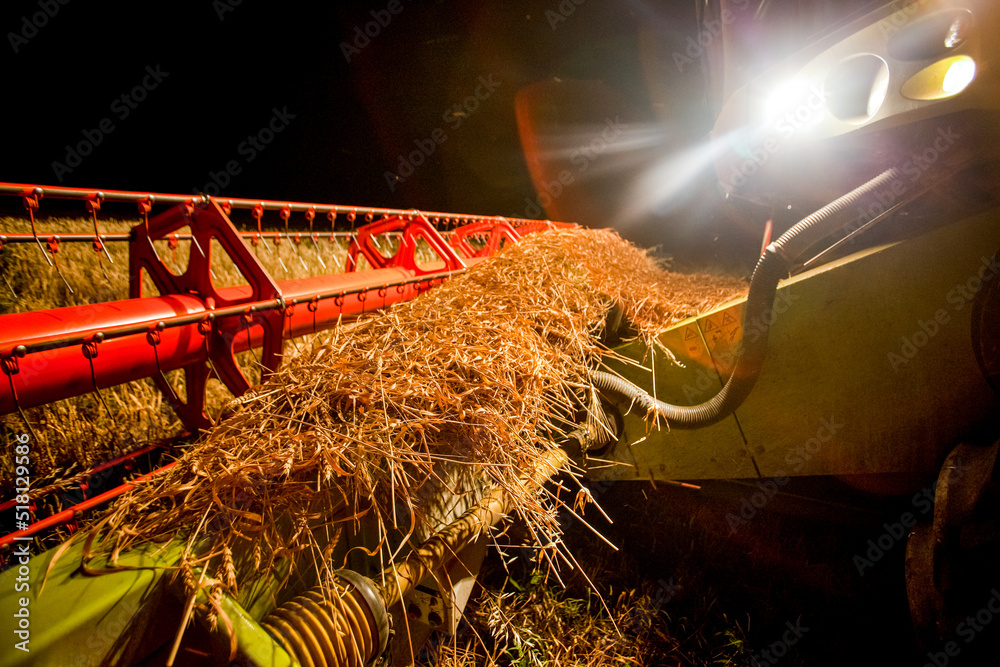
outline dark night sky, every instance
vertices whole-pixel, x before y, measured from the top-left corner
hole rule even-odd
[[[393,15],[387,2],[329,4],[222,0],[197,3],[37,1],[5,3],[0,18],[4,39],[0,55],[6,97],[0,180],[74,186],[178,192],[202,191],[234,160],[239,171],[220,192],[226,195],[523,216],[536,194],[518,136],[514,94],[530,84],[553,80],[594,82],[632,122],[657,122],[648,82],[639,58],[639,30],[653,31],[664,44],[680,43],[696,32],[693,2],[565,2],[573,11],[555,23],[547,12],[559,12],[558,0],[517,0],[501,3],[399,0]],[[676,82],[687,86],[676,121],[686,134],[703,136],[710,126],[697,107],[701,72],[694,66]],[[399,158],[443,135],[447,138],[406,181],[391,189],[384,174],[400,170]],[[244,141],[268,127],[276,109],[295,117],[260,151]],[[341,43],[350,43],[376,17],[392,19],[347,59]],[[66,150],[94,137],[101,140],[76,166]],[[141,102],[121,99],[146,80]],[[159,82],[147,75],[147,68],[163,73]],[[55,16],[39,19],[45,6]],[[595,125],[605,119],[595,111]]]
[[[5,93],[0,180],[109,189],[217,193],[231,196],[565,219],[606,227],[628,202],[630,183],[656,160],[695,144],[708,134],[716,111],[707,101],[700,61],[678,69],[674,59],[698,33],[693,0],[508,0],[502,3],[406,0],[330,3],[205,0],[201,2],[84,2],[80,0],[16,0],[0,9],[0,65]],[[699,175],[659,212],[644,211],[622,232],[639,244],[709,249],[718,237],[744,243],[749,233],[719,211],[714,179],[708,173]],[[545,151],[566,152],[556,163],[572,170],[575,182],[556,197],[546,213],[532,210],[539,197],[519,134],[517,98],[528,100],[521,112],[540,133],[567,130],[561,141],[542,136]],[[622,149],[580,159],[579,149],[616,117],[631,128]],[[386,173],[409,173],[402,160],[421,148],[430,155],[407,177],[390,188]],[[93,152],[77,159],[69,152],[82,144]],[[375,37],[357,39],[366,26]]]

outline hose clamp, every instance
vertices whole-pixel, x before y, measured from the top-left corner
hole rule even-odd
[[[386,608],[384,599],[373,581],[356,571],[343,569],[334,573],[337,577],[351,584],[361,595],[372,614],[377,627],[379,648],[376,655],[381,656],[385,654],[389,644],[390,628],[390,620]]]
[[[783,247],[778,245],[774,242],[765,247],[765,253],[776,255],[788,264],[791,264],[795,257],[790,257],[788,252]]]

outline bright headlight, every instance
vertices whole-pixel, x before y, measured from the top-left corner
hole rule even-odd
[[[810,95],[810,87],[802,80],[792,80],[784,83],[774,88],[766,99],[763,110],[767,119],[775,119],[789,112],[806,103]]]
[[[967,57],[960,57],[953,62],[949,67],[944,77],[942,85],[943,92],[948,95],[954,95],[963,91],[974,80],[976,73],[976,65],[974,59]]]
[[[975,60],[966,55],[960,55],[940,60],[922,69],[907,80],[901,89],[901,93],[908,98],[918,100],[936,100],[954,96],[964,91],[972,82],[975,78],[977,69]]]
[[[796,79],[779,86],[766,98],[762,110],[763,116],[761,117],[762,127],[773,128],[784,134],[789,132],[793,133],[810,129],[822,121],[828,112],[823,89],[819,86],[800,79]]]

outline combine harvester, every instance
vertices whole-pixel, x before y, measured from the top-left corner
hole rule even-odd
[[[776,210],[786,207],[816,211],[765,246],[746,297],[666,328],[655,341],[620,342],[589,374],[614,437],[598,437],[584,428],[564,446],[589,480],[754,480],[776,492],[796,478],[834,477],[866,493],[911,495],[933,479],[933,513],[898,516],[907,540],[906,583],[914,625],[927,646],[953,636],[960,621],[989,597],[971,564],[997,548],[994,476],[1000,408],[1000,171],[1000,88],[998,84],[1000,8],[985,0],[890,3],[819,40],[775,71],[732,94],[717,123],[710,152],[729,198]],[[154,378],[192,432],[209,426],[202,391],[213,370],[236,397],[250,388],[233,355],[260,346],[264,371],[276,372],[285,340],[418,295],[525,234],[554,224],[486,217],[466,219],[447,236],[434,228],[446,214],[2,185],[1,192],[23,198],[30,215],[50,196],[81,199],[94,217],[95,234],[57,238],[43,235],[0,235],[0,243],[32,243],[54,258],[61,242],[130,242],[131,300],[0,317],[0,358],[7,381],[0,388],[0,404],[5,414],[144,377]],[[389,639],[389,610],[404,597],[411,616],[452,628],[467,595],[469,577],[460,573],[464,550],[509,509],[497,491],[380,574],[340,571],[336,604],[314,593],[289,601],[316,581],[283,587],[287,572],[276,572],[255,588],[215,598],[220,620],[184,637],[205,663],[285,664],[365,664],[383,654]],[[53,564],[53,550],[24,563],[30,576],[31,654],[5,652],[0,664],[100,664],[113,646],[118,664],[158,664],[179,650],[173,636],[188,596],[157,584],[182,547],[138,549],[118,556],[119,571],[91,578],[79,572],[79,542]],[[280,283],[269,276],[226,215],[237,208],[250,208],[259,223],[266,210],[279,210],[284,221],[294,214],[365,215],[370,222],[351,237],[348,270],[363,256],[372,269]],[[102,201],[135,202],[143,218],[124,239],[100,235],[97,210]],[[126,485],[2,538],[6,549],[125,491]],[[209,258],[218,247],[234,262],[247,286],[215,288]],[[173,276],[158,259],[157,246],[190,238],[188,272]],[[535,486],[566,464],[567,457],[551,453],[525,474]],[[187,399],[182,404],[162,374],[184,369]],[[635,338],[629,321],[608,322],[606,341]],[[400,235],[398,253],[386,258],[375,241],[389,232]],[[413,253],[420,238],[437,258],[433,265],[419,263]],[[19,608],[13,583],[0,590],[3,610]],[[161,294],[142,297],[140,272],[146,272]],[[728,518],[735,528],[761,507],[753,497],[746,513]],[[429,584],[446,580],[458,582],[444,593]],[[145,221],[153,206],[172,207]],[[294,243],[293,232],[270,236]],[[268,234],[250,233],[254,245]]]

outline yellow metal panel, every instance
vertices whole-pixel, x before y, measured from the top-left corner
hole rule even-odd
[[[989,259],[1000,247],[1000,217],[995,211],[948,226],[919,238],[867,251],[790,280],[780,290],[795,299],[787,313],[779,317],[773,326],[768,356],[756,388],[736,413],[763,475],[817,475],[931,471],[969,430],[998,411],[1000,403],[980,372],[971,344],[971,287],[994,274]]]
[[[621,439],[610,452],[600,457],[618,463],[595,470],[591,476],[608,479],[698,479],[722,477],[754,477],[756,472],[736,422],[731,418],[712,428],[693,431],[668,430],[662,422],[658,428],[646,422],[643,414],[627,411],[628,405],[624,405],[624,431]],[[684,365],[670,361],[666,352],[635,343],[616,349],[617,353],[634,360],[634,365],[614,361],[608,365],[638,385],[647,388],[661,400],[690,406],[712,397],[721,387],[720,375],[711,350],[727,348],[732,324],[711,327],[707,337],[699,320],[689,318],[660,335],[659,343]],[[721,325],[723,316],[712,322]]]
[[[1000,412],[1000,402],[983,378],[972,351],[970,328],[971,300],[977,281],[1000,279],[988,260],[1000,247],[1000,214],[993,210],[910,240],[870,249],[795,277],[779,286],[767,358],[755,388],[736,414],[711,427],[687,431],[648,428],[641,415],[627,415],[622,439],[604,458],[626,465],[592,470],[591,477],[630,479],[701,479],[770,476],[918,473],[936,470],[946,452],[979,423]],[[741,337],[761,335],[762,323],[752,322],[742,329],[742,300],[672,326],[658,341],[684,365],[671,364],[664,357],[636,342],[615,351],[644,365],[610,364],[630,380],[672,403],[690,406],[713,397],[731,370]]]

